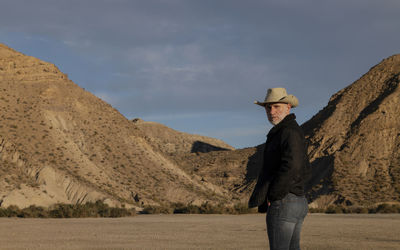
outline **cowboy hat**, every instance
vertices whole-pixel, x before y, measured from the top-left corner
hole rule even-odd
[[[290,104],[293,108],[297,106],[298,106],[298,99],[293,95],[288,95],[285,88],[269,88],[267,92],[264,102],[255,101],[254,103],[256,104],[264,107],[267,103],[286,103]]]

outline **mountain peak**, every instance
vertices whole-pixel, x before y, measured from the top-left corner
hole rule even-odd
[[[340,200],[355,203],[371,204],[393,199],[400,196],[400,186],[395,183],[400,183],[400,159],[398,158],[400,145],[400,91],[399,87],[400,77],[400,55],[393,55],[372,68],[357,81],[335,94],[330,100],[327,106],[311,119],[303,125],[305,132],[310,144],[309,151],[314,166],[314,177],[311,186],[317,185],[314,189],[313,198],[329,195],[338,202]]]

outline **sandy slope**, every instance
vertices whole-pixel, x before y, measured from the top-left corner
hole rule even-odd
[[[267,249],[268,242],[266,236],[263,214],[234,216],[230,215],[146,215],[129,218],[107,219],[10,219],[6,218],[0,219],[0,249],[92,249],[96,248],[111,249],[243,249]],[[307,217],[303,233],[302,249],[400,249],[400,215],[336,215],[312,214]]]

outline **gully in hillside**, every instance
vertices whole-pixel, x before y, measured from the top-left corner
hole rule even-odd
[[[291,109],[298,105],[298,99],[292,95],[288,95],[284,88],[272,88],[268,90],[264,103],[256,101],[255,103],[265,108],[268,119],[274,126],[268,133],[264,152],[263,165],[259,174],[257,183],[249,201],[249,207],[258,207],[259,212],[267,212],[266,220],[270,249],[300,249],[300,233],[303,222],[308,210],[308,204],[305,196],[304,185],[309,176],[310,165],[306,151],[306,146],[303,132],[299,126],[295,119],[295,115],[290,113]]]

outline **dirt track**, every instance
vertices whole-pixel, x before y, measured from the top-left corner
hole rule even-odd
[[[4,218],[0,219],[0,249],[93,249],[97,248],[110,249],[241,249],[266,249],[268,245],[265,229],[264,215],[243,215],[239,216],[223,215],[142,215],[129,218],[107,219],[26,219]],[[306,219],[302,236],[302,249],[400,249],[400,215],[337,215],[311,214]]]

